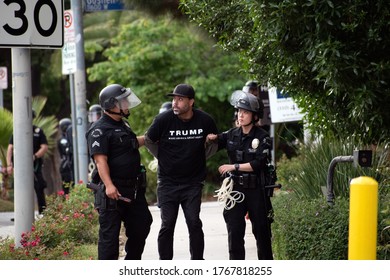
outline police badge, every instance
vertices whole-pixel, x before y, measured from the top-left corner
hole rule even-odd
[[[259,146],[260,142],[259,139],[255,138],[256,139],[253,139],[251,144],[252,148],[252,149],[256,150]]]

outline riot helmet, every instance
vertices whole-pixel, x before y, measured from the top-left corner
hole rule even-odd
[[[258,97],[259,97],[259,85],[257,81],[253,80],[248,80],[242,90],[243,91],[247,93],[250,93]]]
[[[254,95],[240,90],[235,90],[237,91],[234,91],[231,97],[230,103],[236,110],[241,109],[248,111],[255,113],[253,115],[255,121],[255,117],[262,118],[264,106],[260,99]]]
[[[159,110],[159,113],[161,113],[171,109],[172,107],[172,102],[164,102],[161,106]]]
[[[89,107],[88,115],[88,119],[89,123],[92,123],[96,121],[101,117],[102,113],[102,109],[100,105],[98,104],[94,104]]]
[[[130,113],[125,114],[124,110],[129,110],[135,107],[141,103],[141,101],[130,88],[126,88],[118,84],[111,84],[102,89],[99,95],[99,101],[102,109],[112,114],[117,114],[123,117],[129,117]],[[111,111],[116,107],[120,109],[120,113],[118,113]]]
[[[65,133],[67,129],[71,124],[71,120],[68,118],[64,118],[59,121],[59,126],[63,134],[64,133]]]

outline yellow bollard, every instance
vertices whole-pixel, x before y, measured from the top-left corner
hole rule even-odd
[[[370,177],[362,176],[357,178],[352,179],[350,185],[350,203],[349,226],[349,243],[348,256],[349,260],[376,260],[377,232],[378,208],[378,182]]]

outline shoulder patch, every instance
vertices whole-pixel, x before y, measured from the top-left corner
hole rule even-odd
[[[91,136],[95,138],[97,138],[103,135],[103,133],[101,129],[97,128],[95,129],[91,132]]]

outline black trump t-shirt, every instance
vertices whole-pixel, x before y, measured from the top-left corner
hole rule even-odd
[[[195,183],[204,181],[206,174],[205,139],[208,134],[212,133],[217,134],[217,128],[214,120],[209,114],[197,109],[193,109],[193,117],[187,121],[182,121],[170,110],[157,115],[147,132],[147,135],[150,140],[158,143],[158,172],[159,180],[177,183]]]

